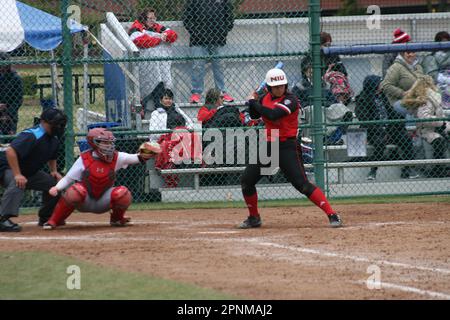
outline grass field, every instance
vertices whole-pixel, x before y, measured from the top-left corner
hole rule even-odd
[[[0,275],[0,300],[7,299],[97,299],[101,296],[101,299],[159,299],[231,299],[232,297],[224,294],[192,285],[132,272],[126,272],[110,267],[100,266],[69,257],[45,252],[0,252],[0,258],[2,271]],[[67,280],[71,272],[67,273],[68,266],[77,265],[81,271],[80,289],[68,289]]]

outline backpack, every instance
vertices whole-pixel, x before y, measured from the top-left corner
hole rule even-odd
[[[353,97],[354,93],[351,87],[347,77],[341,72],[335,71],[331,71],[330,67],[323,77],[323,80],[329,84],[330,85],[330,89],[333,95],[337,95],[341,94],[345,96],[345,100],[349,99],[349,98]]]
[[[242,126],[242,122],[240,117],[240,113],[238,108],[231,106],[227,106],[219,108],[212,118],[203,125],[209,128],[232,127],[238,127]]]

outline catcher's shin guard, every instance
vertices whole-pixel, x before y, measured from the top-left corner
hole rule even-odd
[[[124,226],[130,220],[124,216],[126,211],[130,205],[132,201],[132,196],[130,192],[126,187],[122,186],[118,186],[113,189],[111,193],[111,197],[110,204],[112,210],[111,217],[111,225],[116,226]]]
[[[67,219],[77,206],[81,205],[85,201],[87,194],[87,190],[81,183],[76,183],[67,189],[67,190],[58,202],[54,210],[52,215],[46,224],[55,227],[63,224],[66,219]]]

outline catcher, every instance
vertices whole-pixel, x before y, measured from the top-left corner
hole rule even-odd
[[[146,142],[140,146],[138,155],[115,151],[115,138],[112,132],[102,128],[95,128],[88,131],[87,141],[91,148],[80,155],[65,177],[49,190],[50,196],[56,196],[60,192],[65,191],[56,206],[48,222],[44,224],[43,228],[49,230],[64,225],[66,220],[75,209],[82,212],[105,213],[111,209],[110,224],[115,227],[127,226],[131,218],[125,217],[125,213],[132,201],[131,192],[124,186],[114,186],[115,178],[115,172],[130,165],[139,163],[143,164],[150,158],[160,152],[159,144]]]

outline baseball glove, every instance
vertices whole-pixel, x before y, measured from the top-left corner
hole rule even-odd
[[[141,145],[138,152],[140,157],[146,160],[155,156],[156,154],[161,153],[161,149],[160,145],[156,142],[145,142],[141,144]]]

